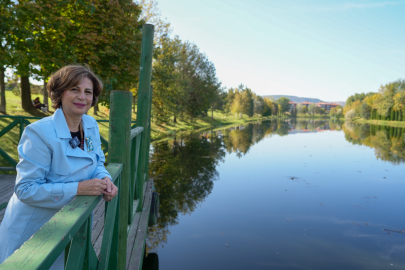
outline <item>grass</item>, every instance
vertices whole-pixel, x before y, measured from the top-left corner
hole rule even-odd
[[[154,123],[152,118],[151,135],[151,140],[157,140],[169,136],[173,136],[178,132],[203,130],[219,126],[224,126],[234,124],[241,124],[247,122],[264,120],[274,118],[276,117],[260,117],[258,116],[249,118],[245,115],[240,118],[236,118],[233,114],[229,115],[225,115],[218,111],[214,111],[214,119],[209,116],[201,116],[196,119],[190,120],[185,119],[181,120],[178,118],[177,123],[170,123],[160,124]],[[48,113],[44,113],[38,110],[31,112],[24,111],[21,107],[20,97],[15,95],[10,91],[6,91],[6,111],[8,115],[19,116],[38,116],[45,117],[50,116],[54,113],[54,109],[51,106]],[[18,125],[0,138],[0,147],[8,153],[13,159],[18,160],[17,151],[17,147],[19,140],[19,125]],[[98,115],[94,115],[93,109],[89,110],[88,114],[99,120],[109,120],[109,108],[100,105]],[[102,136],[108,140],[109,122],[104,123],[98,123],[101,136]],[[6,118],[0,118],[0,131],[13,121],[12,119]],[[0,155],[0,167],[8,167],[10,166]],[[33,95],[30,96],[33,100],[38,96],[43,103],[43,95]],[[132,120],[136,121],[136,114],[132,113]],[[50,98],[47,104],[51,104]],[[28,120],[34,122],[38,120]]]
[[[361,118],[355,118],[351,121],[357,123],[365,123],[369,124],[386,126],[401,127],[405,127],[405,121],[396,121],[378,120],[368,120]]]

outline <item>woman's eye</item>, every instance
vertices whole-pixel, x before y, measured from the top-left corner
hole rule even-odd
[[[92,92],[90,91],[86,91],[87,94],[92,94]]]
[[[78,91],[78,89],[77,88],[73,88],[70,90],[74,91]]]

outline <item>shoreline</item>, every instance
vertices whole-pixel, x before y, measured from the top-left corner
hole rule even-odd
[[[363,124],[369,124],[385,126],[401,127],[405,127],[405,121],[395,121],[377,120],[367,120],[360,118],[362,119],[356,119],[351,121],[351,122]]]
[[[173,124],[165,126],[167,130],[158,131],[160,132],[153,131],[154,127],[159,126],[153,123],[152,124],[152,130],[151,141],[158,141],[175,136],[181,134],[193,132],[199,132],[211,129],[216,129],[227,126],[231,126],[237,124],[241,124],[258,121],[262,121],[274,119],[279,118],[276,116],[272,116],[244,118],[240,118],[226,117],[221,119],[217,118],[212,119],[207,116],[186,127],[182,127],[181,123],[178,125]]]

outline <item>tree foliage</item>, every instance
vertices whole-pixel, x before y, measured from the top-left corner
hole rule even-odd
[[[141,8],[131,0],[109,1],[102,0],[84,1],[63,0],[59,1],[45,0],[20,0],[17,4],[11,5],[13,21],[1,20],[1,30],[5,29],[4,25],[9,26],[7,43],[2,38],[2,46],[8,44],[6,57],[1,57],[9,62],[1,65],[11,65],[21,77],[22,85],[21,92],[23,108],[28,110],[32,107],[25,107],[24,104],[31,104],[29,84],[25,83],[29,76],[46,81],[51,74],[63,66],[73,63],[78,63],[90,66],[93,70],[104,82],[105,90],[99,99],[108,105],[109,101],[109,91],[113,89],[128,90],[136,84],[138,79],[141,35],[139,26],[144,22],[139,20]],[[9,1],[1,0],[1,12],[9,6]],[[8,13],[2,12],[2,17]],[[4,55],[3,47],[0,53]]]
[[[283,113],[284,113],[290,110],[290,106],[291,107],[289,103],[290,102],[289,98],[284,97],[280,97],[277,101],[277,102],[280,106],[279,109],[280,107],[280,112]]]
[[[405,101],[405,80],[398,80],[381,86],[378,92],[376,93],[371,92],[366,94],[365,93],[352,95],[347,100],[347,102],[343,109],[343,114],[353,110],[356,116],[366,119],[376,119],[401,121],[403,120]]]

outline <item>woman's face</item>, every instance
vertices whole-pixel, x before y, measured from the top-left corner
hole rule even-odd
[[[86,113],[90,109],[93,99],[93,84],[91,80],[85,77],[81,81],[79,85],[70,89],[65,90],[62,94],[61,98],[62,106],[64,113],[70,115],[79,115],[81,116]]]

